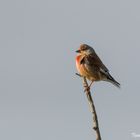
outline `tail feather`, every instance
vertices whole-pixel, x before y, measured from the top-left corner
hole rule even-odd
[[[107,81],[110,82],[117,87],[120,88],[120,83],[119,83],[109,74],[107,77]]]

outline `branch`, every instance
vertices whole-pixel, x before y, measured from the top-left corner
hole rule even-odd
[[[95,130],[96,136],[96,140],[101,140],[100,130],[99,129],[98,120],[95,107],[94,104],[90,91],[88,88],[88,84],[86,79],[87,78],[83,77],[83,85],[85,89],[85,92],[87,96],[88,101],[90,108],[90,110],[93,116],[93,129]]]
[[[79,73],[75,73],[77,76],[82,77]]]

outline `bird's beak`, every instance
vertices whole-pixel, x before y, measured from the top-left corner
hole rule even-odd
[[[81,51],[80,50],[76,50],[76,53],[80,53]]]

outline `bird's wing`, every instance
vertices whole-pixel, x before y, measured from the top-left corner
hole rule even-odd
[[[87,59],[91,66],[93,66],[98,67],[98,68],[101,72],[105,73],[109,72],[109,71],[105,65],[103,63],[96,53],[92,54],[94,55],[89,55],[88,54]]]
[[[101,72],[102,73],[107,76],[109,76],[109,71],[105,65],[103,63],[96,53],[92,54],[91,55],[85,56],[81,59],[80,64],[85,64],[89,66],[91,67],[89,68],[92,68],[96,69],[96,70]]]
[[[100,59],[97,54],[93,54],[95,55],[89,55],[82,58],[80,63],[82,64],[86,64],[92,68],[96,69],[97,70],[107,78],[104,80],[109,81],[118,87],[120,87],[120,85],[110,74],[108,69],[107,68]]]

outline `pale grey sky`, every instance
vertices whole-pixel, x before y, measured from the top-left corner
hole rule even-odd
[[[132,132],[140,134],[140,117],[139,102],[140,96],[139,92],[140,52],[140,0],[108,0],[104,1],[94,0],[58,0],[9,0],[5,1],[1,0],[0,3],[0,88],[0,140],[69,140],[73,139],[82,140],[90,140],[96,138],[92,128],[92,118],[88,106],[86,97],[83,91],[81,79],[75,75],[76,70],[75,65],[75,51],[81,43],[86,43],[92,46],[108,68],[113,76],[121,83],[122,87],[120,90],[108,83],[102,82],[97,82],[91,90],[95,103],[99,121],[100,129],[103,140],[110,139],[116,140],[121,139],[130,140],[134,139],[131,135]]]

